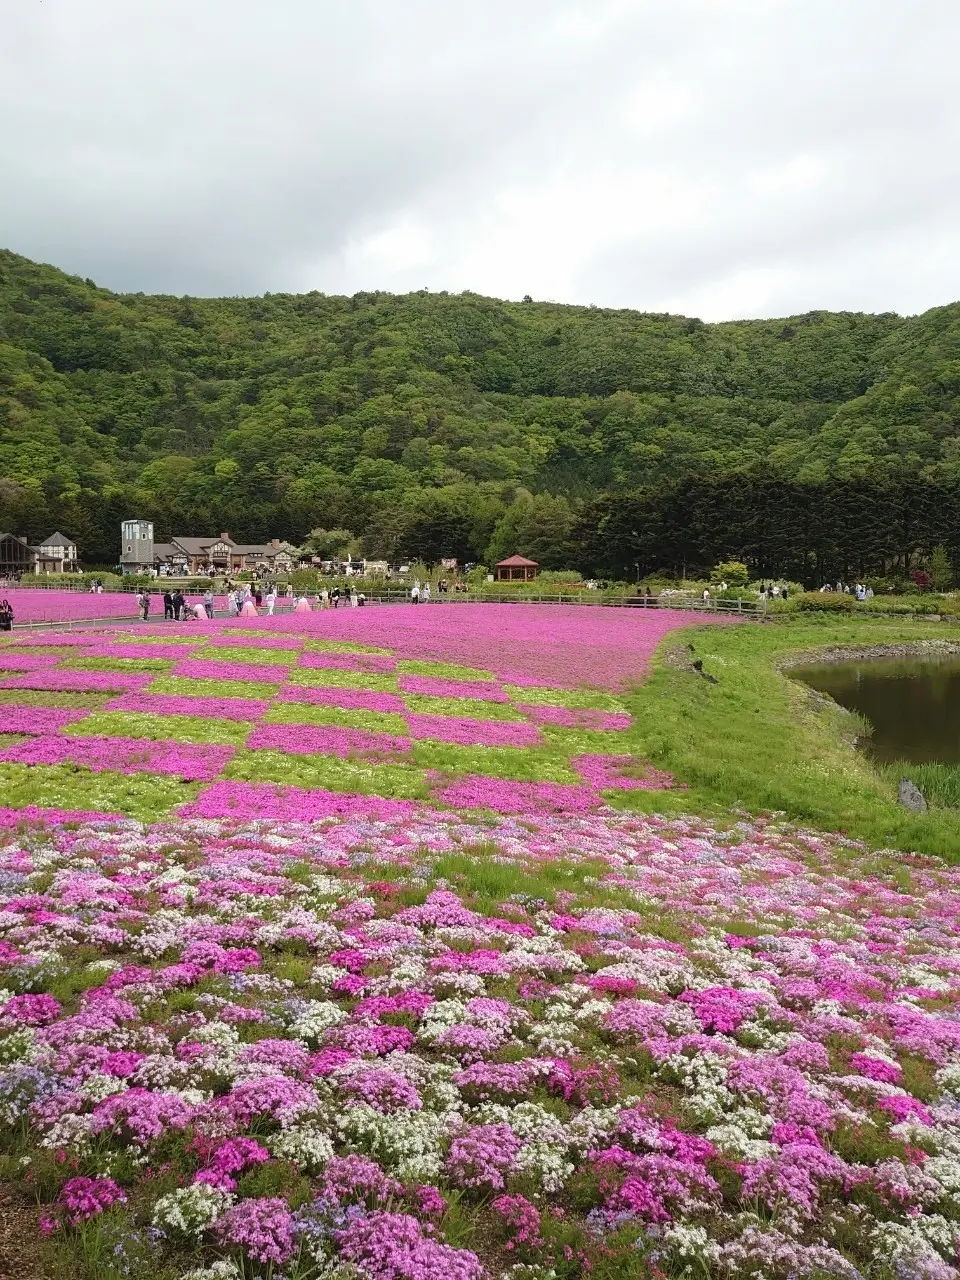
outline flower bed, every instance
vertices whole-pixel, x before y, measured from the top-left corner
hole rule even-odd
[[[64,825],[19,832],[0,810],[0,1105],[6,1127],[3,1169],[31,1180],[53,1240],[93,1277],[115,1269],[217,1280],[328,1275],[345,1262],[372,1280],[672,1277],[956,1280],[960,1222],[956,1153],[960,1139],[960,873],[918,859],[897,868],[844,842],[758,821],[721,833],[705,823],[598,813],[475,818],[367,798],[232,786],[235,819],[212,817],[209,790],[192,816],[154,828],[60,812]]]

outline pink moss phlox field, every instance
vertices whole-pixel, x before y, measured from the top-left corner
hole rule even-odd
[[[97,772],[105,770],[121,773],[149,772],[176,776],[185,781],[201,780],[208,781],[217,777],[235,753],[235,747],[181,744],[120,737],[38,737],[0,751],[0,760],[24,765],[53,765],[67,762],[83,766]]]
[[[16,624],[35,622],[68,622],[86,619],[103,619],[115,617],[132,618],[137,614],[135,593],[105,593],[101,594],[43,589],[4,589],[3,596],[10,601]]]
[[[106,641],[101,641],[94,643],[89,643],[81,649],[84,656],[122,659],[149,658],[184,660],[191,652],[191,647],[182,644],[142,643],[131,641],[122,643]]]
[[[437,802],[455,808],[478,808],[489,809],[501,814],[586,813],[596,810],[603,804],[600,794],[589,787],[546,782],[523,782],[473,775],[458,780],[435,791],[433,796]]]
[[[17,654],[6,652],[0,649],[0,671],[33,671],[58,664],[59,659],[57,655],[38,653]]]
[[[467,699],[502,703],[508,701],[506,694],[494,684],[476,681],[472,682],[425,676],[401,674],[398,678],[398,684],[402,692],[450,698]]]
[[[176,715],[205,718],[214,720],[256,721],[266,712],[270,705],[266,700],[202,697],[141,693],[123,695],[107,704],[107,709],[160,716]]]
[[[407,709],[399,695],[374,691],[321,687],[283,686],[278,693],[278,702],[293,702],[339,708],[345,710],[360,710],[381,713],[404,713]]]
[[[114,1244],[141,1249],[140,1274],[184,1274],[232,1259],[244,1269],[200,1271],[205,1280],[349,1264],[371,1280],[496,1280],[500,1277],[715,1276],[722,1280],[957,1280],[960,1201],[960,872],[918,857],[888,863],[851,842],[756,819],[722,832],[704,821],[604,812],[484,816],[301,793],[302,822],[270,814],[271,789],[234,785],[237,817],[186,816],[153,826],[68,811],[32,825],[0,809],[0,1105],[8,1156],[38,1170],[45,1229],[69,1243],[102,1219]]]
[[[281,684],[286,679],[287,667],[276,664],[255,664],[244,662],[233,662],[187,658],[177,663],[172,669],[172,675],[181,677],[210,679],[228,681],[242,681]]]
[[[583,754],[572,758],[571,763],[587,784],[599,791],[610,790],[658,790],[673,787],[673,775],[649,765],[645,766],[642,778],[625,774],[624,770],[635,767],[635,761],[628,755]]]
[[[407,713],[406,718],[411,736],[417,739],[430,739],[464,745],[528,747],[540,745],[543,740],[542,735],[534,725],[507,721],[493,721],[463,717]]]
[[[65,725],[84,718],[87,713],[82,710],[0,704],[0,733],[47,735],[55,734]]]
[[[672,610],[608,609],[553,605],[489,605],[459,604],[430,606],[375,606],[362,610],[343,609],[245,619],[218,618],[213,622],[137,624],[124,633],[152,639],[172,635],[209,640],[218,645],[256,646],[261,637],[269,647],[296,647],[306,639],[339,641],[386,649],[399,659],[443,662],[493,672],[502,684],[575,688],[583,685],[620,691],[645,676],[651,655],[663,637],[680,626],[734,623],[733,619],[705,617]],[[121,598],[129,614],[136,612],[130,596]],[[94,637],[89,634],[78,642],[90,644]],[[45,597],[59,593],[34,592]]]
[[[275,750],[297,754],[332,754],[340,757],[359,756],[383,758],[409,754],[410,741],[405,738],[348,727],[275,724],[265,724],[256,728],[247,740],[247,748]]]
[[[155,673],[139,671],[63,670],[47,668],[47,669],[0,681],[0,688],[18,688],[42,691],[59,692],[121,692],[139,689],[152,681]]]
[[[538,706],[516,702],[517,709],[535,723],[552,726],[589,729],[603,731],[620,731],[629,729],[632,721],[628,713],[607,712],[589,708],[569,708],[546,705]]]
[[[250,783],[221,781],[214,784],[201,793],[195,802],[182,807],[180,811],[184,817],[234,817],[248,819],[260,818],[310,822],[332,817],[348,818],[355,815],[384,820],[401,815],[411,816],[418,808],[413,802],[384,799],[374,796],[337,793],[319,789],[307,789],[264,783]]]
[[[397,662],[396,658],[380,654],[324,652],[307,651],[300,655],[299,665],[306,668],[352,670],[360,672],[383,673],[392,673],[396,668]]]

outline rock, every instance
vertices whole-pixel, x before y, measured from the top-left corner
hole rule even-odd
[[[898,799],[901,806],[914,813],[923,813],[927,811],[927,803],[923,795],[913,782],[907,778],[901,778],[899,785]]]

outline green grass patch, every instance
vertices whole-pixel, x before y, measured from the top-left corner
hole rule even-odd
[[[19,745],[24,742],[28,741],[32,735],[2,732],[0,732],[0,751]]]
[[[96,713],[65,728],[65,732],[81,737],[90,736],[114,736],[197,744],[244,745],[253,723],[178,715],[162,715],[117,711]]]
[[[412,765],[373,763],[359,759],[344,759],[330,755],[295,756],[273,751],[241,751],[226,767],[223,776],[230,779],[254,782],[267,782],[309,789],[318,789],[402,799],[427,799],[429,794],[427,779],[423,770]]]
[[[59,664],[58,669],[118,672],[138,671],[147,672],[168,672],[173,664],[173,659],[132,657],[112,657],[108,658],[79,656],[67,659]]]
[[[419,675],[429,677],[468,681],[492,682],[496,678],[491,671],[466,667],[444,662],[402,660],[397,662],[397,670],[399,674]]]
[[[274,683],[239,680],[218,680],[204,677],[200,678],[162,676],[152,681],[145,691],[150,693],[219,698],[271,699],[276,695],[277,687]],[[278,682],[284,677],[278,675]]]
[[[560,689],[503,685],[504,690],[511,699],[518,703],[537,706],[554,706],[572,709],[593,709],[612,712],[621,712],[627,709],[622,700],[611,694],[589,689]]]
[[[114,698],[114,694],[77,691],[64,691],[17,689],[0,690],[0,705],[33,706],[53,707],[94,711],[103,707]]]
[[[582,780],[574,771],[565,756],[536,748],[500,747],[476,747],[419,740],[413,744],[413,757],[421,767],[455,775],[477,774],[516,781],[578,783]]]
[[[188,648],[196,648],[208,645],[209,637],[205,635],[184,635],[172,633],[159,636],[153,635],[145,636],[136,629],[113,634],[109,636],[110,643],[119,644],[142,644],[147,645],[152,643],[181,646]]]
[[[168,815],[175,806],[191,801],[198,794],[201,784],[184,782],[165,776],[155,776],[148,773],[120,774],[106,771],[98,772],[67,764],[31,766],[0,762],[0,793],[4,806],[17,809],[33,806],[45,808],[88,810],[95,814],[119,813],[148,822],[156,821]]]
[[[405,736],[409,733],[407,723],[403,715],[341,708],[303,703],[274,703],[261,723],[278,724],[333,725]]]
[[[317,639],[310,639],[305,642],[304,647],[305,651],[339,653],[356,653],[377,654],[385,656],[392,656],[392,651],[384,648],[343,641],[337,641]]]
[[[247,647],[227,648],[208,646],[200,653],[194,655],[197,661],[210,661],[239,662],[254,664],[290,665],[296,662],[300,652],[298,648],[284,649]]]
[[[636,733],[630,734],[625,731],[609,731],[558,727],[539,725],[540,729],[546,743],[556,752],[568,755],[593,754],[625,754],[638,751]]]
[[[498,703],[475,699],[450,698],[406,693],[402,697],[404,704],[410,712],[418,714],[464,717],[476,720],[517,722],[526,720],[524,716],[514,707],[507,703]]]
[[[895,780],[878,770],[853,744],[857,721],[842,709],[825,703],[779,669],[792,655],[841,646],[891,645],[951,636],[942,624],[859,618],[824,618],[797,614],[771,624],[692,628],[667,636],[655,657],[650,678],[623,699],[636,724],[624,734],[636,751],[689,787],[687,791],[622,792],[609,798],[616,807],[659,812],[728,815],[732,808],[757,813],[781,810],[789,820],[847,834],[875,847],[938,854],[960,862],[960,826],[953,811],[935,810],[914,816],[897,804]],[[695,648],[684,657],[698,658],[717,684],[664,660],[668,652],[689,643]]]
[[[914,764],[902,761],[889,764],[875,764],[877,769],[895,789],[902,778],[907,778],[917,786],[930,806],[948,809],[960,809],[960,766],[937,763]]]
[[[305,687],[327,687],[386,692],[396,692],[398,686],[394,675],[356,672],[330,668],[294,668],[290,673],[289,684]]]

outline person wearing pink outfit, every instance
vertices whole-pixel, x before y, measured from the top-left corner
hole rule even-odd
[[[256,606],[252,598],[246,600],[240,612],[240,616],[245,617],[257,617],[258,614]]]
[[[297,601],[293,612],[299,613],[312,612],[310,603],[306,596],[301,596]]]

